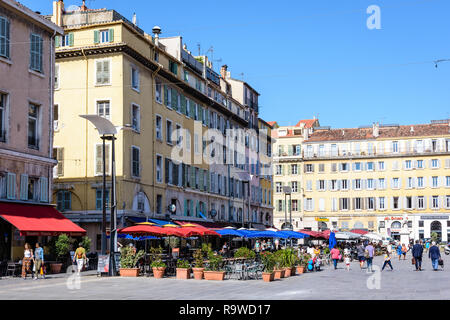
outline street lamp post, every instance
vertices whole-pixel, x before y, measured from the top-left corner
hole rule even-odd
[[[283,189],[283,191],[285,195],[285,205],[286,203],[285,209],[285,228],[288,229],[292,230],[292,208],[291,208],[292,204],[291,203],[292,201],[291,196],[292,190],[290,186],[284,186]],[[287,197],[289,195],[290,202],[289,203],[291,204],[289,207],[289,227],[286,227],[287,225],[287,210],[288,206]]]
[[[106,172],[105,140],[112,140],[112,159],[111,172],[112,180],[110,202],[111,215],[110,220],[110,246],[109,269],[109,276],[116,276],[115,253],[117,250],[117,233],[116,228],[117,224],[116,219],[116,202],[115,185],[116,181],[115,172],[115,134],[117,134],[117,129],[112,123],[112,122],[105,118],[97,115],[80,115],[80,117],[90,121],[98,131],[103,141],[103,210],[102,233],[102,252],[106,247]]]

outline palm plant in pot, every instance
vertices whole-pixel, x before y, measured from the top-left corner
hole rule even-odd
[[[159,279],[163,278],[167,265],[162,261],[161,257],[162,253],[162,249],[163,248],[159,247],[157,248],[152,248],[150,249],[151,259],[151,265],[153,272],[154,277]]]
[[[201,280],[203,279],[204,267],[203,251],[201,249],[197,249],[194,253],[193,258],[194,256],[194,263],[195,267],[192,268],[195,280]]]
[[[297,256],[294,250],[290,248],[289,249],[285,249],[283,255],[283,263],[285,270],[285,277],[294,276],[296,271],[295,265],[297,264],[297,260],[298,260]]]
[[[140,268],[136,267],[137,263],[146,253],[142,250],[135,252],[134,248],[130,247],[124,247],[121,249],[120,266],[120,276],[125,277],[135,277],[139,276],[139,269]]]
[[[186,260],[181,259],[177,261],[176,276],[177,279],[190,279],[190,273],[191,267],[188,261]]]
[[[311,258],[311,255],[306,253],[304,253],[301,257],[300,263],[299,264],[297,268],[297,272],[300,274],[306,272],[307,268],[308,262]]]
[[[279,279],[284,278],[284,275],[285,271],[283,268],[283,250],[279,250],[274,253],[274,264],[275,262],[274,269],[274,278],[275,280]]]
[[[225,274],[225,270],[224,272],[222,268],[223,260],[222,256],[215,254],[211,249],[208,253],[208,258],[209,262],[207,267],[205,271],[204,272],[204,276],[205,280],[220,280],[220,281],[224,280]]]
[[[69,254],[71,246],[73,240],[70,238],[65,234],[60,234],[62,235],[59,235],[55,243],[55,253],[57,258],[57,262],[55,263],[50,264],[50,268],[52,273],[60,273],[64,263],[66,265],[69,259]]]
[[[275,263],[273,254],[267,251],[263,251],[260,256],[263,266],[263,274],[262,272],[263,281],[268,282],[275,280],[274,279],[274,269]]]

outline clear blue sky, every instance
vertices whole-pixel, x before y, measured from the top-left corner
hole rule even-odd
[[[406,124],[427,123],[433,119],[450,118],[450,62],[442,62],[436,69],[432,61],[439,59],[450,59],[450,0],[326,0],[304,1],[292,0],[264,1],[251,0],[203,1],[99,0],[87,0],[88,7],[114,9],[131,20],[133,13],[137,13],[139,26],[150,34],[153,25],[160,25],[164,36],[182,35],[188,49],[197,54],[199,42],[203,54],[209,47],[214,46],[214,57],[217,72],[222,64],[228,65],[233,77],[246,80],[260,93],[261,117],[267,121],[276,121],[282,125],[295,124],[298,120],[318,116],[321,124],[338,128],[368,125],[373,122]],[[381,30],[369,30],[366,25],[368,5],[379,5],[381,12]],[[23,4],[43,14],[51,14],[52,0],[20,0]],[[80,5],[82,0],[65,0],[66,8],[73,4]]]

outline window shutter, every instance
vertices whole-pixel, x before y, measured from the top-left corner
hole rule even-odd
[[[69,33],[69,46],[73,46],[74,44],[74,33]]]
[[[193,200],[191,200],[190,203],[190,209],[191,215],[192,217],[194,213],[193,208]]]
[[[186,202],[189,200],[185,199],[184,200],[184,216],[187,216],[188,207],[188,203]]]
[[[173,109],[177,111],[178,110],[178,106],[177,101],[178,101],[177,96],[177,91],[172,89],[171,92],[171,105]]]
[[[192,101],[190,101],[189,106],[190,107],[189,110],[189,116],[194,119],[195,117],[194,102]]]
[[[206,190],[204,191],[209,192],[210,192],[210,175],[208,170],[203,174],[206,174],[207,179],[206,180]]]
[[[10,199],[15,199],[16,195],[16,174],[12,173],[8,173],[7,176],[7,198]]]
[[[180,98],[181,104],[181,112],[182,114],[186,114],[186,97],[183,95],[182,94]]]
[[[55,46],[56,48],[60,47],[61,43],[61,36],[56,36],[55,39]]]
[[[165,158],[165,183],[168,183],[169,181],[169,159],[167,158]]]
[[[48,202],[48,179],[45,177],[41,177],[40,180],[40,201],[43,202]]]
[[[109,29],[109,40],[110,42],[114,42],[114,29]]]
[[[57,167],[57,175],[60,176],[64,175],[64,148],[57,148],[57,162],[58,160]]]
[[[195,167],[191,167],[190,185],[190,187],[194,189],[195,187]]]
[[[94,32],[94,43],[97,44],[99,43],[99,32],[100,31],[96,30]]]
[[[96,146],[95,165],[95,174],[101,174],[103,173],[102,154],[102,146],[101,144],[97,144]]]
[[[203,123],[203,106],[202,108],[199,104],[198,108],[199,106],[199,121]]]
[[[199,187],[200,191],[204,191],[203,171],[201,168],[199,171]]]
[[[28,200],[28,175],[24,174],[21,175],[20,184],[20,200]]]
[[[164,85],[164,103],[167,107],[168,105],[168,98],[169,94],[168,93],[168,89],[166,85]]]

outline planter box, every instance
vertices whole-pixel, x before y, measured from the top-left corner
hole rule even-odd
[[[291,267],[291,272],[290,276],[295,276],[296,274],[296,267]]]
[[[158,279],[163,278],[164,274],[166,268],[164,267],[154,267],[152,268],[154,276],[154,277]]]
[[[275,280],[279,279],[284,278],[284,270],[280,270],[282,269],[278,270],[274,270],[274,278]]]
[[[176,278],[179,279],[190,279],[190,273],[191,269],[189,268],[176,268]]]
[[[269,272],[271,273],[265,272],[263,272],[262,275],[263,281],[266,282],[270,282],[274,280],[274,272]]]
[[[205,268],[192,268],[194,275],[194,279],[197,280],[201,280],[203,279],[204,269]]]
[[[223,271],[205,271],[203,272],[205,280],[216,280],[223,281],[225,276],[225,272]]]
[[[120,268],[120,276],[123,277],[135,277],[139,276],[139,268]]]
[[[57,274],[61,272],[62,267],[62,263],[54,263],[50,264],[50,270],[52,274]]]
[[[286,277],[286,278],[291,276],[291,268],[284,268],[284,277]]]
[[[300,274],[304,273],[305,269],[305,267],[303,266],[297,266],[296,270],[298,274]]]

